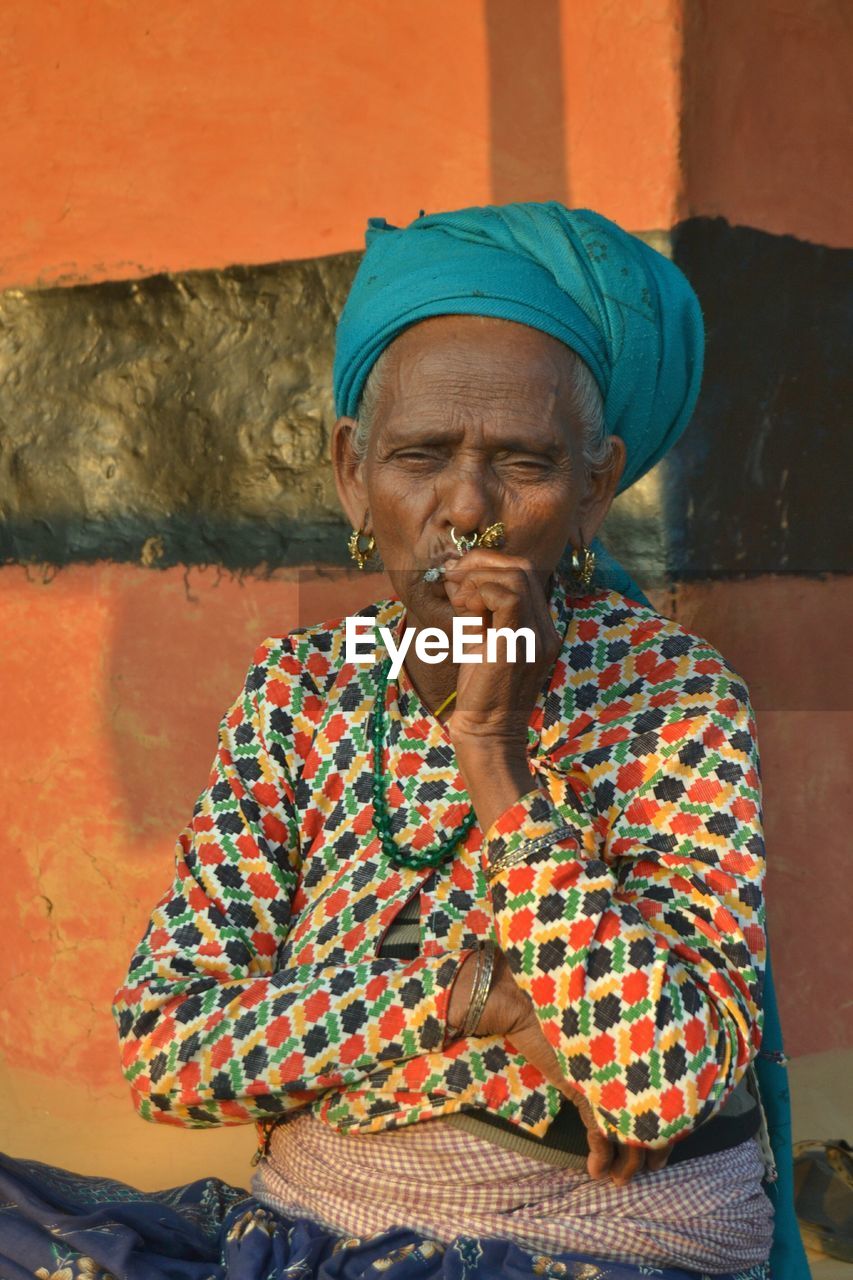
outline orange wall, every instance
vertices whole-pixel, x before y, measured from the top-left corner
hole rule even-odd
[[[495,200],[553,198],[598,209],[633,229],[668,229],[679,216],[703,214],[829,244],[850,244],[853,173],[847,84],[853,41],[848,0],[623,0],[607,4],[585,0],[411,0],[179,0],[140,6],[122,0],[6,0],[0,43],[5,125],[0,136],[0,287],[131,277],[153,272],[315,256],[360,247],[368,215],[405,223],[420,212]]]
[[[164,0],[143,6],[116,0],[6,0],[0,44],[4,113],[0,144],[0,286],[139,276],[150,272],[305,257],[361,247],[368,215],[407,222],[419,212],[513,198],[558,198],[591,205],[636,229],[667,228],[672,223],[677,183],[679,33],[677,0],[637,0],[611,6],[581,0],[463,0],[216,0]]]
[[[44,1071],[58,1058],[65,1072],[100,1086],[116,1079],[115,1040],[108,1013],[112,995],[154,904],[171,882],[173,846],[209,773],[216,749],[218,721],[240,690],[255,649],[263,637],[366,604],[375,594],[376,578],[331,572],[326,578],[286,571],[246,581],[215,569],[152,571],[128,565],[72,566],[44,579],[20,566],[0,570],[0,651],[3,655],[4,734],[0,737],[0,830],[3,834],[3,871],[13,889],[3,900],[0,1042],[15,1065]],[[86,959],[57,1001],[56,978],[73,967],[78,953]]]

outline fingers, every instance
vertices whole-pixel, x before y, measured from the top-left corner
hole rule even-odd
[[[602,1179],[610,1173],[613,1166],[615,1147],[603,1134],[597,1131],[594,1133],[588,1130],[588,1143],[587,1172],[590,1177],[597,1180]]]
[[[466,564],[461,560],[452,562],[445,575],[445,588],[454,609],[467,609],[480,614],[488,612],[509,618],[522,615],[536,616],[538,612],[535,594],[538,584],[531,581],[521,567],[503,565],[498,567]]]
[[[446,578],[445,588],[452,606],[457,612],[481,616],[487,613],[500,616],[509,615],[517,610],[521,599],[520,595],[502,582],[487,579],[483,580],[469,578],[460,582]]]
[[[487,584],[501,585],[508,599],[536,601],[537,596],[545,597],[531,562],[518,557],[510,557],[487,551],[477,550],[459,558],[452,558],[445,563],[445,582],[449,585],[473,584],[480,586]]]
[[[620,1186],[626,1185],[645,1167],[647,1153],[645,1148],[621,1146],[617,1147],[611,1170],[612,1179],[615,1185]]]
[[[650,1150],[646,1152],[646,1163],[649,1170],[653,1172],[657,1171],[665,1167],[675,1145],[670,1143],[667,1147],[654,1150]]]
[[[591,1178],[600,1179],[610,1175],[615,1185],[625,1186],[641,1171],[655,1172],[664,1168],[673,1149],[673,1144],[657,1150],[622,1145],[614,1142],[598,1128],[593,1110],[586,1098],[575,1090],[563,1088],[563,1091],[576,1105],[587,1132],[588,1151],[587,1172]]]
[[[590,1177],[597,1180],[606,1177],[610,1170],[613,1162],[615,1151],[614,1145],[604,1133],[598,1128],[592,1108],[586,1098],[572,1086],[562,1088],[564,1093],[577,1108],[586,1130],[588,1147],[587,1170]]]
[[[664,1148],[653,1150],[637,1147],[618,1146],[611,1170],[614,1183],[620,1186],[627,1185],[635,1175],[644,1170],[654,1173],[664,1168],[673,1148],[672,1144]]]
[[[531,625],[544,642],[545,656],[554,657],[559,644],[559,637],[554,626],[544,589],[531,563],[525,559],[508,557],[493,552],[476,550],[463,557],[446,562],[445,588],[454,612],[481,615],[491,614],[497,625]]]
[[[445,563],[446,575],[458,575],[461,571],[471,569],[482,569],[494,570],[506,573],[512,571],[524,573],[528,577],[535,576],[535,570],[531,561],[524,557],[513,556],[500,552],[478,548],[460,556],[451,556]]]

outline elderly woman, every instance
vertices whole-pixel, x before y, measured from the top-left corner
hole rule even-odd
[[[615,495],[642,476],[677,439],[692,413],[702,372],[702,325],[696,297],[673,264],[599,215],[546,202],[422,216],[402,231],[376,219],[338,331],[333,466],[357,564],[380,556],[395,593],[361,614],[361,662],[348,649],[344,619],[263,641],[222,727],[212,774],[178,843],[175,882],[157,907],[115,1002],[125,1073],[142,1117],[184,1127],[258,1122],[261,1141],[252,1198],[232,1206],[222,1187],[206,1228],[222,1255],[191,1248],[189,1189],[157,1207],[181,1243],[168,1270],[142,1209],[132,1223],[150,1270],[108,1260],[117,1275],[492,1277],[768,1274],[773,1212],[762,1186],[771,1158],[751,1069],[761,1038],[765,952],[760,775],[754,721],[745,684],[711,645],[659,614],[593,540]],[[458,662],[443,643],[460,617],[483,631]],[[533,644],[514,653],[505,633],[523,628]]]

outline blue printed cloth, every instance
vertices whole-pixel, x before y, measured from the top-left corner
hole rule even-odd
[[[633,1280],[649,1274],[664,1280],[698,1280],[697,1275],[678,1269],[645,1268],[572,1254],[536,1255],[505,1241],[460,1237],[445,1245],[403,1228],[359,1239],[339,1237],[308,1219],[291,1219],[272,1214],[244,1191],[211,1178],[162,1192],[142,1192],[110,1179],[81,1176],[44,1164],[0,1156],[0,1276],[5,1280],[138,1280],[376,1280],[529,1280],[535,1277],[564,1277],[576,1280]],[[720,1280],[769,1280],[769,1268],[760,1266]]]

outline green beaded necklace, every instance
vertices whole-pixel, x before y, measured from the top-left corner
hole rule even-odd
[[[393,865],[418,870],[437,867],[465,837],[476,822],[476,815],[472,807],[452,834],[439,844],[422,850],[405,852],[398,846],[391,831],[391,820],[386,797],[387,782],[383,766],[387,717],[385,710],[385,703],[391,660],[387,659],[381,666],[378,675],[371,736],[373,755],[373,770],[372,789],[375,827],[380,839],[383,852]]]

